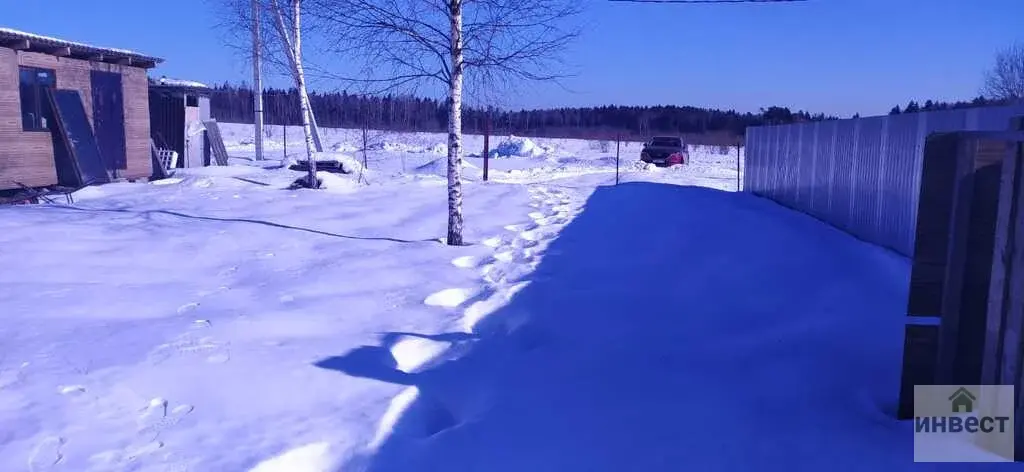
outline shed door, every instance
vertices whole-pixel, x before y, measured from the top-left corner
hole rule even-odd
[[[106,168],[113,171],[127,168],[124,114],[124,101],[121,75],[117,73],[98,71],[91,71],[91,90],[94,134]]]

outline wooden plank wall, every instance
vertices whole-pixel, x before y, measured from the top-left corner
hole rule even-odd
[[[57,88],[78,90],[91,123],[92,118],[91,70],[121,73],[124,103],[127,168],[118,173],[118,177],[131,179],[148,177],[153,173],[149,143],[149,126],[148,82],[145,69],[135,67],[65,58],[30,52],[20,52],[0,47],[0,189],[18,188],[17,182],[31,187],[53,185],[57,183],[51,137],[49,133],[22,131],[18,82],[18,66],[40,67],[55,70]]]
[[[15,50],[0,48],[0,190],[20,188],[19,184],[31,187],[54,185],[58,182],[54,162],[51,134],[46,132],[23,132],[20,105],[18,66],[18,56]]]

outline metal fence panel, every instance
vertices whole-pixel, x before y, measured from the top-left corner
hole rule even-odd
[[[913,114],[888,117],[887,155],[885,157],[885,175],[883,193],[883,203],[881,227],[881,244],[891,247],[902,254],[909,254],[913,249],[912,236],[915,228],[914,219],[918,202],[915,189],[917,179],[915,175],[916,144],[919,134],[920,117]],[[911,241],[905,241],[907,235],[911,235]]]
[[[746,161],[745,186],[747,190],[818,218],[867,241],[887,247],[905,255],[912,256],[924,139],[931,133],[967,130],[1006,130],[1012,117],[1024,115],[1024,105],[951,110],[777,126],[755,127],[747,130],[745,157]]]
[[[851,231],[855,236],[867,240],[877,239],[879,229],[877,225],[872,224],[876,219],[881,205],[882,175],[882,164],[884,156],[883,144],[885,144],[885,118],[874,117],[860,120],[860,125],[857,137],[857,151],[854,174],[855,189],[851,219]]]

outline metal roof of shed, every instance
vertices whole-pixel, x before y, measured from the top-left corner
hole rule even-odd
[[[97,62],[115,63],[149,69],[164,61],[163,59],[128,50],[93,46],[88,44],[64,40],[56,38],[29,33],[13,29],[0,27],[0,47],[35,52],[63,57],[69,57]]]

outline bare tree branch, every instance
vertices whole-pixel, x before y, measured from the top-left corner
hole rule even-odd
[[[1024,100],[1024,41],[1008,47],[997,54],[992,69],[986,72],[982,93],[985,97],[1000,100]]]

